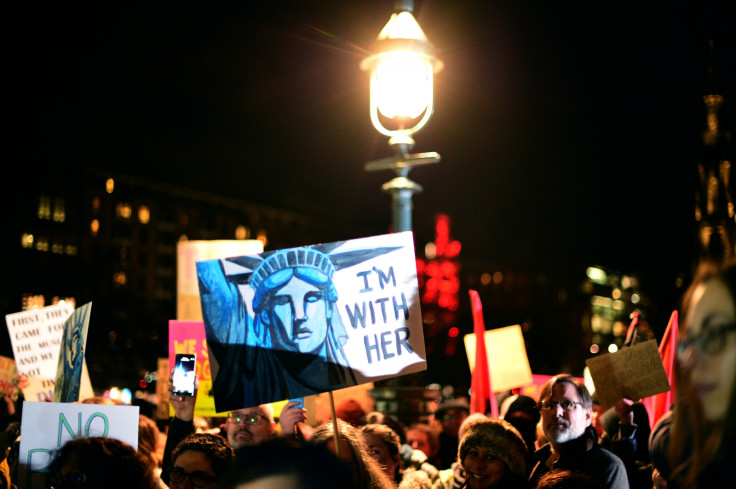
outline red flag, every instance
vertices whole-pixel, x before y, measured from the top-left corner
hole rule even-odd
[[[475,363],[472,375],[471,385],[470,408],[471,413],[479,412],[486,415],[490,402],[490,413],[493,418],[499,418],[497,402],[492,390],[487,356],[485,342],[485,327],[483,318],[481,301],[476,290],[469,290],[474,323],[474,331],[476,340]]]
[[[679,333],[678,318],[678,313],[675,309],[672,314],[662,339],[659,346],[659,352],[671,387],[670,391],[658,394],[644,399],[643,402],[649,415],[650,427],[653,427],[660,418],[670,410],[670,406],[674,403],[676,395],[675,364],[677,338]]]

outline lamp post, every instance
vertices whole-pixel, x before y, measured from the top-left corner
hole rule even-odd
[[[429,42],[413,15],[413,0],[397,0],[391,18],[378,36],[372,50],[372,54],[363,60],[359,67],[370,74],[370,115],[372,123],[378,132],[389,137],[389,145],[393,150],[392,156],[371,161],[365,164],[365,171],[394,170],[396,177],[382,185],[382,189],[392,195],[392,232],[411,231],[412,196],[422,191],[422,187],[408,178],[409,171],[414,167],[440,162],[440,155],[435,152],[410,154],[415,142],[412,136],[424,127],[432,115],[434,107],[433,88],[434,74],[442,70],[444,65],[437,57],[434,46]],[[404,423],[426,414],[425,388],[411,385],[412,381],[404,376],[376,383],[372,392],[377,410],[395,415]]]
[[[411,215],[413,194],[421,192],[423,187],[408,178],[408,173],[414,167],[440,162],[440,155],[435,152],[409,154],[415,143],[412,136],[424,127],[432,115],[434,107],[433,86],[434,74],[442,70],[445,65],[437,58],[435,48],[428,40],[413,15],[413,0],[397,0],[391,18],[379,34],[373,48],[373,53],[362,61],[360,68],[370,73],[370,115],[372,123],[378,132],[389,137],[389,146],[395,151],[392,156],[371,161],[365,164],[365,171],[394,170],[396,177],[382,185],[382,189],[392,194],[392,223],[394,232],[408,231],[412,229]]]

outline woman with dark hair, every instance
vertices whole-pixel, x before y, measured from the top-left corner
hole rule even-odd
[[[337,418],[337,437],[340,441],[339,450],[336,449],[334,426],[332,422],[324,423],[316,428],[309,439],[310,442],[324,445],[350,467],[355,483],[355,487],[359,489],[389,489],[397,487],[384,472],[379,465],[369,454],[360,430]]]
[[[681,310],[682,326],[679,333],[677,364],[677,398],[669,437],[668,466],[659,468],[665,475],[669,487],[692,488],[729,487],[733,482],[733,463],[736,459],[736,345],[736,266],[732,263],[724,266],[706,262],[700,266],[690,287],[684,296]]]
[[[48,468],[46,475],[46,487],[85,489],[128,489],[132,488],[149,489],[156,489],[157,481],[152,467],[145,457],[129,445],[117,439],[99,437],[73,439],[64,444]]]

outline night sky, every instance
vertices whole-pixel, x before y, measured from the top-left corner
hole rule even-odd
[[[446,66],[436,79],[436,110],[426,129],[417,135],[415,151],[439,151],[442,163],[413,170],[409,176],[425,188],[414,199],[414,223],[418,246],[431,239],[434,214],[449,213],[454,237],[463,243],[462,259],[486,261],[499,268],[582,274],[590,263],[640,275],[649,290],[669,287],[677,274],[690,266],[693,253],[693,187],[705,112],[707,39],[715,39],[720,87],[727,98],[721,121],[733,131],[736,100],[734,21],[725,1],[506,1],[415,1],[415,15]],[[364,172],[365,162],[391,154],[386,139],[372,128],[368,114],[368,77],[358,66],[393,10],[391,0],[309,1],[271,2],[97,2],[86,5],[21,3],[5,16],[6,107],[10,108],[7,163],[23,168],[105,169],[346,222],[359,222],[379,233],[389,231],[390,199],[379,187],[394,176],[391,172]]]

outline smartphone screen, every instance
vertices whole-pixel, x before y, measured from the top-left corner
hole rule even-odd
[[[304,398],[302,397],[300,398],[295,398],[289,399],[289,402],[294,402],[295,400],[298,404],[292,407],[297,408],[303,408],[304,406],[304,402],[303,404]]]
[[[173,390],[172,394],[176,396],[194,396],[196,369],[196,354],[176,354],[175,364],[173,376]]]

